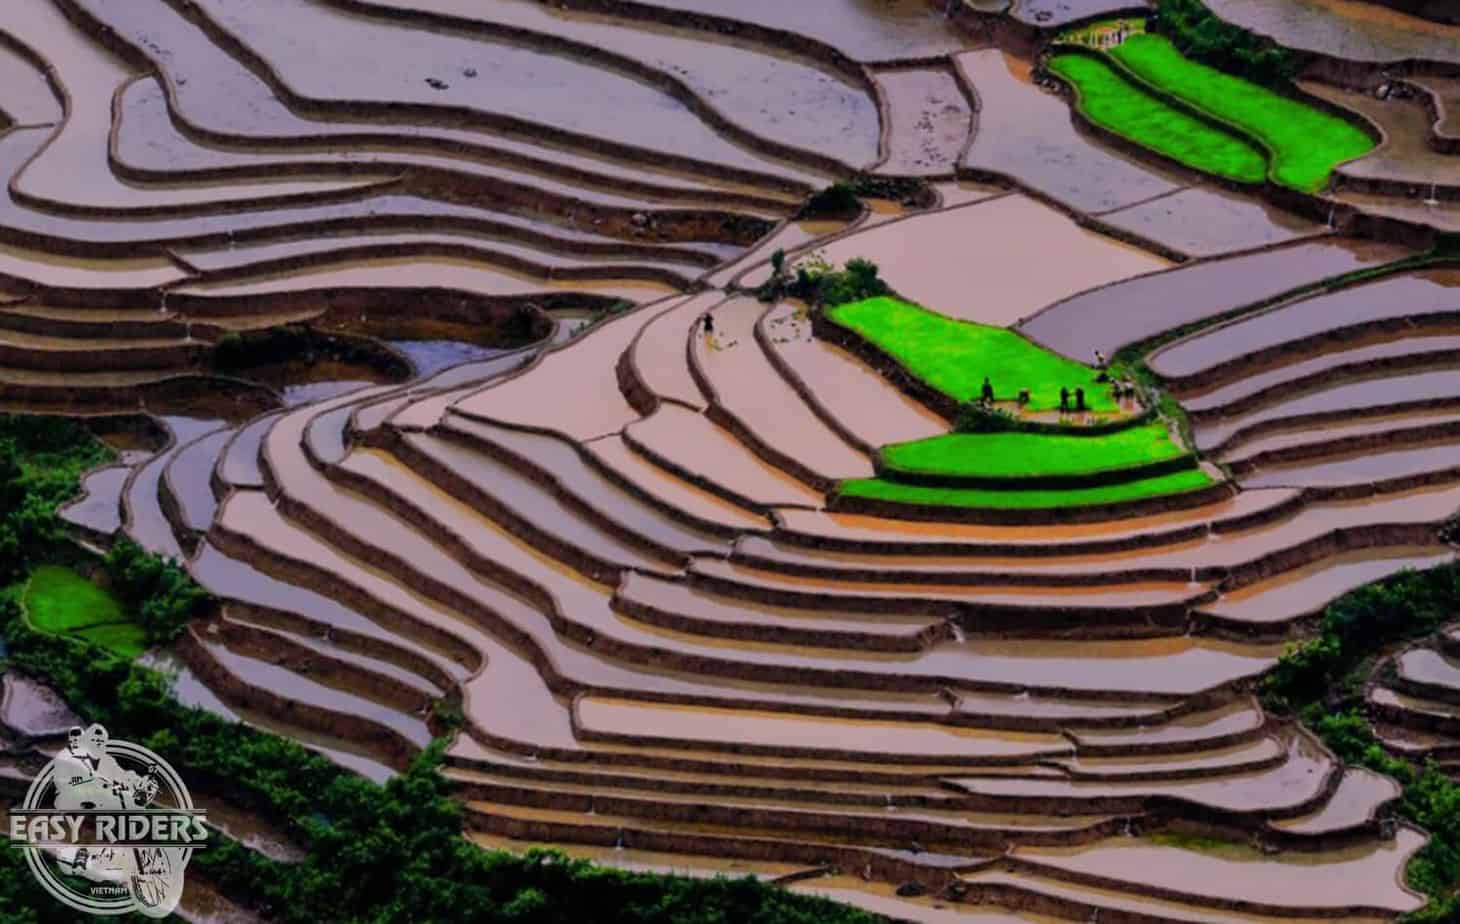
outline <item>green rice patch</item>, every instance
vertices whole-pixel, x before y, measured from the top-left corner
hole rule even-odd
[[[1308,193],[1325,188],[1335,166],[1373,150],[1375,143],[1360,127],[1342,118],[1237,77],[1185,58],[1164,36],[1137,35],[1112,50],[1111,54],[1133,73],[1187,103],[1245,131],[1269,146],[1275,159],[1271,174],[1274,181]]]
[[[1267,158],[1257,146],[1231,132],[1224,131],[1174,107],[1140,88],[1103,60],[1080,54],[1065,53],[1054,56],[1047,67],[1073,84],[1079,91],[1079,108],[1093,123],[1191,168],[1244,183],[1261,183],[1267,175]]]
[[[1089,408],[1096,412],[1114,412],[1120,409],[1106,388],[1095,383],[1096,370],[1039,347],[1012,330],[953,319],[899,299],[883,296],[834,307],[826,312],[828,319],[856,333],[901,364],[909,373],[932,388],[962,403],[977,398],[985,376],[989,377],[998,401],[1015,401],[1021,389],[1030,389],[1030,411],[1058,410],[1060,388],[1084,387]]]
[[[78,637],[127,659],[133,659],[144,653],[147,648],[145,631],[135,623],[126,622],[77,630],[71,633],[73,637]]]
[[[1056,490],[993,490],[927,487],[897,483],[880,479],[856,479],[842,482],[838,492],[844,495],[895,503],[962,508],[1015,509],[1047,509],[1111,504],[1190,492],[1209,486],[1213,481],[1206,472],[1198,468],[1151,478],[1092,488]]]
[[[883,447],[882,456],[889,467],[903,472],[971,477],[1008,477],[1066,476],[1159,463],[1188,455],[1187,451],[1172,440],[1167,426],[1159,421],[1110,433],[1090,436],[1016,432],[977,434],[954,433]]]
[[[38,630],[49,634],[74,636],[99,645],[123,657],[132,658],[146,650],[143,628],[131,621],[115,596],[71,569],[57,566],[41,566],[30,575],[22,601],[29,621]]]

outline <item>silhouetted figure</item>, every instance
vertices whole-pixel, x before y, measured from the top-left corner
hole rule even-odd
[[[1065,412],[1069,410],[1070,393],[1067,387],[1062,387],[1060,391],[1060,411]]]
[[[1027,387],[1018,391],[1017,401],[1018,405],[1022,408],[1028,405],[1031,400],[1030,390]]]
[[[1094,351],[1095,363],[1097,368],[1102,369],[1106,366],[1106,358],[1103,353],[1103,352],[1098,349]]]
[[[713,316],[707,313],[703,319],[703,330],[706,335],[714,335],[714,325]]]
[[[1082,412],[1087,409],[1084,389],[1081,387],[1077,387],[1075,391],[1076,412]]]
[[[993,404],[995,397],[994,387],[992,386],[990,378],[986,376],[983,381],[980,396],[981,403],[987,406]]]

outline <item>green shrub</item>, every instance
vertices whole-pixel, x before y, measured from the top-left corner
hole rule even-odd
[[[837,182],[815,193],[808,200],[797,217],[804,219],[837,218],[851,218],[861,211],[856,192],[849,183]]]
[[[114,543],[105,560],[105,567],[114,592],[135,616],[142,627],[148,644],[160,644],[176,640],[208,595],[177,562],[151,554],[130,539],[123,537]]]
[[[1266,38],[1221,20],[1199,0],[1160,0],[1157,15],[1147,24],[1151,30],[1166,35],[1183,54],[1207,64],[1271,87],[1283,87],[1292,83],[1303,63],[1295,53]]]
[[[880,277],[880,270],[876,264],[864,258],[851,258],[842,270],[838,270],[818,254],[812,254],[795,264],[793,278],[788,279],[784,271],[784,255],[780,271],[775,271],[756,293],[763,301],[777,301],[786,297],[798,298],[814,305],[832,307],[890,293],[888,285]]]

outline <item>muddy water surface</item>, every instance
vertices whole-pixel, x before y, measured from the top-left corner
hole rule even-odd
[[[1385,133],[1385,143],[1360,159],[1343,164],[1339,169],[1343,175],[1425,185],[1434,184],[1453,187],[1460,184],[1452,156],[1435,151],[1430,145],[1434,123],[1427,108],[1418,100],[1378,99],[1371,93],[1350,92],[1311,81],[1300,82],[1301,88],[1344,109],[1359,113]]]
[[[370,6],[428,12],[512,26],[620,55],[664,73],[684,83],[733,122],[768,140],[828,155],[854,167],[870,165],[878,156],[879,119],[876,105],[866,88],[809,59],[799,59],[723,35],[644,22],[629,23],[609,17],[557,10],[526,0],[502,0],[487,7],[469,0],[370,0]]]
[[[763,158],[717,134],[676,98],[648,84],[580,60],[480,36],[418,29],[384,19],[350,14],[321,4],[300,5],[289,0],[260,0],[247,4],[203,0],[198,6],[237,39],[265,59],[291,91],[303,97],[335,103],[366,102],[440,107],[499,115],[682,157],[775,174]],[[327,36],[332,53],[326,60],[315,52],[321,36]],[[468,68],[479,76],[466,78]]]
[[[1175,343],[1151,355],[1150,364],[1160,375],[1175,378],[1191,376],[1242,358],[1252,352],[1327,334],[1337,329],[1363,324],[1437,315],[1460,314],[1460,270],[1440,269],[1396,276],[1299,301],[1222,326]]]
[[[1096,348],[1112,356],[1120,347],[1184,325],[1216,317],[1333,276],[1401,259],[1409,252],[1397,246],[1347,240],[1302,243],[1272,251],[1193,264],[1082,294],[1052,306],[1019,326],[1022,333],[1064,355],[1085,361]]]
[[[804,0],[788,4],[775,0],[741,0],[729,5],[720,0],[650,0],[654,6],[731,18],[816,39],[835,48],[857,61],[876,61],[930,57],[966,48],[967,42],[927,0]]]
[[[1460,27],[1448,26],[1407,15],[1365,0],[1210,0],[1207,5],[1222,19],[1274,40],[1280,45],[1354,61],[1381,63],[1415,59],[1460,64]]]
[[[873,476],[871,460],[848,444],[807,406],[800,396],[771,363],[754,331],[767,306],[752,298],[737,298],[715,308],[716,329],[714,337],[694,337],[689,345],[720,406],[729,411],[761,441],[791,456],[794,460],[828,481]]]
[[[584,727],[615,735],[650,735],[687,741],[737,743],[771,748],[849,751],[907,756],[921,753],[935,759],[959,757],[1014,757],[1063,752],[1068,747],[1059,736],[1018,733],[987,732],[915,723],[891,723],[789,716],[781,714],[694,707],[661,706],[587,696],[576,703],[579,720]]]
[[[938,212],[918,214],[837,240],[822,249],[828,260],[840,264],[855,257],[869,258],[881,268],[881,276],[903,297],[948,316],[999,326],[1015,324],[1048,305],[1088,289],[1171,266],[1164,259],[1080,227],[1065,215],[1022,195],[1010,195]],[[1031,260],[1039,262],[1039,272],[1031,272]],[[1041,260],[1042,255],[1056,255],[1059,259]]]
[[[1100,215],[1100,222],[1132,233],[1192,257],[1214,257],[1228,252],[1281,243],[1326,232],[1323,226],[1291,214],[1255,198],[1211,187],[1192,187],[1169,195]]]
[[[884,172],[901,175],[936,175],[953,173],[972,129],[973,119],[968,102],[954,77],[947,70],[896,70],[879,72],[875,78],[882,87],[891,110],[891,148],[887,162],[880,169]]]
[[[809,322],[802,318],[802,309],[792,304],[781,304],[770,311],[762,322],[772,353],[779,357],[782,367],[801,381],[842,432],[848,434],[855,444],[869,450],[888,444],[926,438],[947,432],[946,421],[906,395],[859,359],[831,344],[812,335]]]
[[[991,48],[960,55],[954,61],[978,92],[980,104],[977,131],[964,160],[964,166],[1013,178],[1072,207],[1093,212],[1111,210],[1173,191],[1187,184],[1183,180],[1110,151],[1076,130],[1064,99],[1041,90],[1030,81],[1031,63]]]
[[[1354,589],[1407,569],[1425,570],[1454,559],[1453,553],[1438,547],[1371,549],[1347,553],[1264,580],[1223,595],[1218,602],[1201,607],[1201,611],[1234,620],[1259,624],[1277,623],[1320,612],[1329,602]]]
[[[89,473],[82,482],[83,497],[61,509],[60,515],[63,519],[105,535],[111,535],[121,527],[121,495],[130,470],[129,466],[112,466]]]

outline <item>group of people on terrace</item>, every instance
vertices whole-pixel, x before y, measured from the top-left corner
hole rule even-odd
[[[1098,373],[1095,381],[1102,384],[1109,384],[1117,402],[1135,398],[1137,393],[1135,383],[1128,378],[1116,379],[1108,373],[1106,356],[1100,351],[1095,350],[1095,362]],[[1060,414],[1073,413],[1083,413],[1089,410],[1084,386],[1077,386],[1072,390],[1067,386],[1061,386],[1059,408]],[[991,409],[997,400],[994,386],[989,376],[984,376],[977,402],[981,408]],[[1031,402],[1030,389],[1024,388],[1018,392],[1017,403],[1021,410]]]

